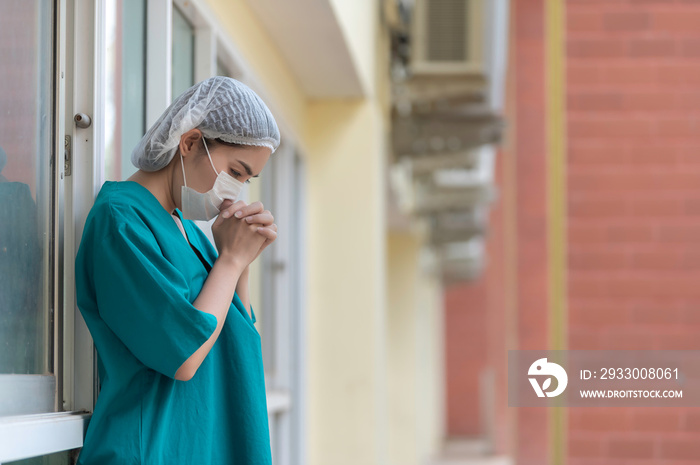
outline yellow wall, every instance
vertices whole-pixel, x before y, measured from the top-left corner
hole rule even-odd
[[[443,289],[441,278],[424,271],[419,273],[419,281],[415,286],[416,291],[417,345],[417,357],[416,362],[418,369],[417,391],[418,395],[417,419],[418,429],[418,453],[421,459],[437,455],[441,449],[445,434],[445,395],[444,312]]]
[[[373,103],[366,101],[323,101],[310,104],[307,139],[309,143],[308,164],[308,256],[309,386],[309,464],[345,464],[382,463],[385,427],[383,367],[385,288],[384,279],[385,235],[383,149],[381,115]]]
[[[387,364],[388,388],[392,395],[388,398],[390,430],[389,443],[392,462],[407,465],[417,465],[418,430],[418,382],[420,375],[416,362],[417,356],[417,336],[416,297],[415,286],[418,282],[419,243],[410,234],[390,234],[387,243],[387,273],[388,297],[387,320]]]
[[[388,299],[387,320],[387,380],[389,392],[389,447],[392,463],[406,465],[421,464],[439,449],[443,436],[443,354],[441,288],[439,281],[428,272],[422,264],[422,250],[424,239],[421,234],[402,232],[389,233],[387,245],[387,272]]]
[[[376,40],[377,32],[374,21],[378,12],[380,2],[373,0],[329,0],[335,12],[354,61],[359,73],[363,88],[366,94],[370,96],[374,95],[377,83],[375,79],[375,62],[374,57],[378,50]]]

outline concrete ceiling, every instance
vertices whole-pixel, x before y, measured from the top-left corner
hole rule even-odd
[[[306,95],[310,98],[334,98],[359,97],[364,94],[360,76],[353,60],[352,55],[332,6],[329,0],[245,0],[257,17],[284,57]]]

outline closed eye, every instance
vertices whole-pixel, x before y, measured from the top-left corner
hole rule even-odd
[[[241,176],[241,174],[232,169],[231,168],[231,173],[237,178]],[[249,179],[244,182],[246,183],[250,183],[250,179]]]

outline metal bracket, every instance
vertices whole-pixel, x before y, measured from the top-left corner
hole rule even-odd
[[[64,143],[64,176],[71,176],[72,158],[72,141],[70,135],[66,135]]]

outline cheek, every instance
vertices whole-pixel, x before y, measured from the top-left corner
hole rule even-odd
[[[206,192],[212,189],[216,180],[216,176],[212,174],[213,175],[207,175],[202,177],[202,178],[199,182],[199,189],[197,189],[201,192]]]
[[[197,167],[196,178],[193,182],[193,186],[192,187],[201,192],[205,192],[211,189],[216,181],[217,175],[212,168],[206,156],[205,157],[206,164],[202,163]]]

